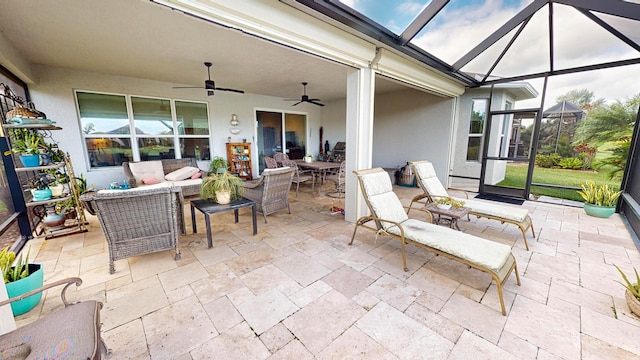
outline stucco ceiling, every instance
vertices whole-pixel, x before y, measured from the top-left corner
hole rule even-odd
[[[213,63],[212,76],[217,86],[244,90],[249,93],[288,98],[299,97],[302,93],[302,81],[308,82],[308,95],[327,101],[346,97],[347,66],[342,65],[202,20],[145,0],[91,0],[73,1],[3,0],[0,15],[0,32],[18,51],[27,62],[71,69],[163,81],[176,85],[202,86],[206,76],[205,60]],[[380,78],[376,90],[382,92],[400,90],[403,86]]]

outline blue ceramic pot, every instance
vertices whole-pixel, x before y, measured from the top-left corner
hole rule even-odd
[[[34,155],[20,155],[20,159],[24,167],[35,167],[39,166],[40,162],[40,157],[39,153]]]
[[[9,298],[16,297],[42,286],[43,286],[43,277],[44,273],[41,264],[28,264],[29,271],[30,275],[25,278],[12,282],[6,284],[6,287]],[[43,293],[39,293],[19,301],[11,303],[12,313],[16,316],[26,313],[35,307],[41,299]]]
[[[34,190],[32,191],[33,195],[33,200],[36,201],[43,201],[51,199],[52,195],[52,193],[51,189],[47,188],[48,189],[38,190]]]
[[[602,218],[607,218],[611,216],[611,215],[615,213],[615,206],[611,207],[599,206],[585,203],[584,205],[584,209],[587,214],[591,216]]]

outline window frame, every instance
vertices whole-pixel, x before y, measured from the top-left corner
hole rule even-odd
[[[482,156],[482,152],[484,140],[484,136],[486,123],[489,110],[488,108],[489,104],[489,98],[483,98],[480,97],[476,98],[472,98],[470,104],[469,119],[468,136],[467,141],[466,162],[481,162]],[[485,103],[484,115],[482,119],[482,128],[480,133],[472,132],[473,126],[474,101],[484,101]],[[478,154],[476,159],[469,159],[470,140],[479,138],[480,140],[478,147]]]
[[[205,101],[178,99],[163,97],[107,92],[74,89],[74,98],[76,105],[77,118],[81,134],[85,159],[88,171],[94,171],[102,169],[110,169],[121,166],[121,164],[108,165],[104,166],[93,166],[90,153],[87,143],[87,139],[101,139],[107,137],[125,139],[130,142],[129,147],[131,154],[130,161],[142,161],[141,148],[138,141],[145,139],[154,138],[171,139],[174,151],[174,157],[178,159],[182,158],[181,145],[181,140],[186,139],[202,139],[209,144],[209,150],[211,149],[212,137],[213,132],[211,122],[209,103]],[[116,96],[124,98],[127,112],[127,123],[129,127],[129,134],[107,134],[103,133],[89,134],[85,133],[83,126],[80,110],[80,101],[78,98],[78,93],[83,93],[97,95],[103,95]],[[136,134],[136,130],[132,98],[153,99],[168,101],[170,106],[172,130],[172,134],[157,135],[149,134]],[[207,130],[208,134],[204,135],[196,134],[179,134],[177,115],[175,103],[177,102],[200,104],[205,106],[207,126]],[[210,154],[208,159],[203,160],[210,160]]]

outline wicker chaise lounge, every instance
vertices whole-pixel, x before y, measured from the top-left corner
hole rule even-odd
[[[489,274],[496,283],[502,314],[506,315],[502,290],[503,285],[514,270],[518,286],[520,281],[515,258],[509,246],[420,220],[409,218],[393,189],[388,173],[381,168],[353,171],[357,176],[362,192],[369,209],[373,215],[365,216],[357,220],[350,245],[353,243],[357,230],[361,227],[372,231],[401,240],[401,251],[404,271],[409,271],[406,264],[405,245],[410,244],[461,263]]]
[[[462,199],[450,196],[445,188],[437,177],[432,163],[423,160],[410,162],[413,168],[418,184],[424,193],[416,196],[412,200],[410,208],[414,202],[425,203],[432,202],[442,197],[451,197],[457,200],[461,200],[465,202],[464,206],[471,209],[470,214],[473,215],[499,221],[502,223],[509,223],[518,226],[521,231],[526,249],[529,250],[526,234],[527,230],[530,229],[535,239],[535,233],[529,212],[526,208],[504,205],[493,202],[474,199],[469,199],[466,193],[467,198]],[[420,200],[426,199],[426,201]]]

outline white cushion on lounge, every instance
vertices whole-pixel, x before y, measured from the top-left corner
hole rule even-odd
[[[500,218],[504,218],[518,222],[523,222],[530,212],[527,209],[518,207],[501,204],[497,204],[493,202],[474,199],[457,199],[465,202],[464,206],[472,209],[472,211]]]
[[[165,178],[165,177],[161,160],[156,160],[152,161],[133,162],[129,163],[129,167],[132,173],[136,180],[136,186],[143,185],[142,180],[148,178],[153,178],[157,179],[162,182]]]
[[[518,222],[523,222],[529,214],[527,208],[522,208],[500,204],[493,202],[474,199],[454,198],[454,199],[465,202],[464,206],[469,208],[474,212],[484,214],[495,217],[502,218]],[[437,177],[432,163],[424,160],[419,162],[414,162],[414,168],[418,176],[422,181],[423,187],[427,191],[429,195],[436,197],[445,197],[449,196],[445,188]]]
[[[402,223],[406,238],[465,260],[497,272],[501,269],[507,260],[512,249],[509,246],[445,227],[414,219],[408,219]],[[386,229],[389,233],[400,235],[400,231],[398,227],[393,226]]]
[[[189,178],[196,173],[197,173],[201,170],[197,168],[189,166],[184,167],[176,170],[169,173],[164,176],[164,179],[168,181],[177,181],[184,180]]]

